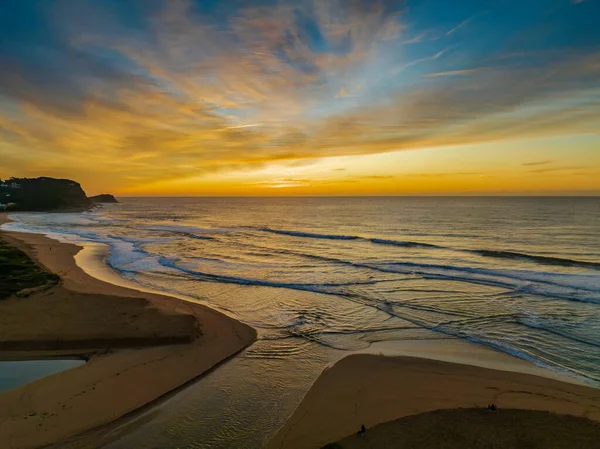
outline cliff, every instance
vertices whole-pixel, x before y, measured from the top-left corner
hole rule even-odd
[[[115,203],[119,203],[118,202],[114,196],[110,194],[102,194],[90,197],[89,198],[93,204]]]
[[[92,201],[86,195],[79,183],[71,180],[41,177],[39,178],[11,178],[5,181],[0,181],[0,209],[5,209],[13,211],[42,211],[65,210],[83,210],[92,207]]]

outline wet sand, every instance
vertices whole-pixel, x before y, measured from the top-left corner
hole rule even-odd
[[[492,402],[502,409],[538,410],[587,418],[600,423],[600,390],[577,384],[564,382],[545,377],[436,360],[411,357],[392,357],[362,354],[346,357],[322,373],[294,413],[266,447],[271,448],[300,449],[315,449],[357,433],[363,423],[367,428],[404,417],[442,409],[477,408],[481,410]]]
[[[99,447],[103,442],[93,441],[94,435],[90,430],[114,421],[153,402],[196,378],[249,345],[257,338],[254,329],[204,306],[170,297],[143,292],[103,282],[88,275],[76,265],[74,256],[82,249],[76,245],[60,243],[41,235],[1,231],[1,237],[23,250],[38,263],[61,276],[61,285],[33,292],[27,297],[11,298],[0,302],[0,360],[15,360],[80,356],[90,360],[83,366],[56,374],[0,394],[0,448],[31,448],[54,444],[58,447]],[[6,214],[0,214],[0,224],[6,221]]]

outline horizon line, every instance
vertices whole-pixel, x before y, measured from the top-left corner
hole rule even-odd
[[[552,194],[548,195],[542,194],[455,194],[451,195],[437,194],[389,195],[384,194],[376,195],[354,195],[350,194],[332,195],[320,195],[316,194],[308,195],[192,195],[124,195],[114,194],[115,197],[126,198],[403,198],[468,198],[488,198],[492,197],[501,198],[600,198],[600,192],[588,194]]]

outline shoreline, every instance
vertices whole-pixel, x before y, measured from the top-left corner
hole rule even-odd
[[[451,366],[456,365],[467,367],[471,369],[497,372],[499,376],[510,377],[514,374],[522,377],[518,381],[519,388],[527,388],[528,384],[524,380],[526,376],[538,378],[542,381],[561,381],[569,388],[574,386],[586,388],[577,380],[490,347],[456,338],[447,338],[431,340],[375,342],[370,348],[346,355],[335,363],[326,367],[292,415],[265,447],[318,447],[313,445],[309,446],[302,446],[302,436],[296,441],[298,431],[319,434],[318,427],[297,419],[301,409],[306,413],[319,415],[322,422],[328,420],[330,412],[324,413],[319,409],[328,396],[324,394],[321,400],[312,403],[310,411],[304,409],[306,401],[312,401],[313,389],[318,388],[330,371],[338,373],[340,366],[347,366],[345,360],[355,357],[372,357],[391,360],[404,359],[416,359],[423,363],[431,362],[433,369],[443,372]],[[137,287],[133,282],[123,279],[102,262],[102,256],[106,254],[108,246],[100,243],[94,243],[81,248],[72,256],[78,268],[88,276],[103,283],[134,290],[139,293],[165,295],[165,293]],[[117,434],[120,428],[135,425],[135,421],[151,419],[153,404],[165,397],[164,395],[124,416],[125,420],[130,416],[132,420],[112,431]],[[396,416],[397,411],[391,410],[385,420],[371,416],[364,420],[368,427],[420,412],[418,408],[407,415]],[[348,435],[335,433],[336,429],[329,428],[322,430],[323,435],[333,435],[320,445],[339,440]],[[348,397],[342,396],[327,400],[338,402],[340,407],[351,406]],[[105,435],[101,428],[121,423],[120,419],[95,429],[97,435]],[[340,379],[354,376],[352,370],[346,370]],[[433,389],[442,398],[445,392],[435,389],[438,385],[433,385]],[[350,396],[357,392],[350,386],[346,395]],[[75,439],[72,446],[59,445],[51,447],[78,447]],[[448,408],[461,404],[450,400]],[[435,382],[447,380],[443,374]],[[186,300],[177,296],[166,293],[170,297]],[[187,385],[187,383],[173,390],[178,391]],[[379,370],[379,364],[373,364],[374,369]],[[386,397],[379,397],[385,405]],[[348,434],[356,431],[354,426]],[[511,405],[499,404],[504,408]],[[277,446],[278,442],[287,444]],[[325,394],[331,389],[327,387]],[[69,243],[61,244],[75,246]],[[88,436],[93,434],[94,428]]]
[[[220,309],[198,298],[187,296],[169,291],[165,291],[143,285],[124,278],[119,275],[118,271],[109,266],[105,260],[110,254],[111,248],[107,243],[93,242],[75,243],[59,239],[59,236],[51,232],[45,233],[39,233],[21,230],[17,231],[13,230],[5,230],[1,228],[4,223],[15,222],[9,218],[6,218],[7,213],[0,212],[0,229],[0,233],[11,233],[40,235],[64,245],[72,245],[80,249],[73,256],[76,266],[88,276],[104,283],[146,294],[164,296],[177,299],[186,303],[197,304],[202,305],[218,312],[234,320],[239,321],[239,319],[226,309]],[[3,220],[3,213],[6,217]]]
[[[318,448],[356,434],[363,424],[369,428],[401,418],[439,410],[470,408],[484,409],[488,404],[495,404],[501,409],[536,410],[581,417],[600,422],[600,389],[560,381],[537,375],[491,369],[476,366],[415,357],[366,354],[355,354],[345,357],[323,371],[292,415],[272,439],[266,444],[266,449],[311,449]]]
[[[438,332],[424,328],[420,331],[433,335],[431,339],[399,340],[373,342],[369,348],[348,352],[325,367],[326,370],[346,357],[356,354],[377,354],[390,357],[402,356],[415,357],[494,369],[535,375],[578,385],[590,386],[583,377],[576,377],[552,368],[481,343],[474,342],[457,337],[444,335],[444,338],[434,338],[441,336]],[[90,242],[82,245],[65,242],[60,243],[81,248],[73,257],[77,266],[89,276],[102,282],[140,292],[171,297],[190,303],[203,305],[231,318],[237,320],[236,316],[232,316],[231,311],[216,309],[201,300],[171,292],[158,290],[138,284],[122,277],[103,260],[110,255],[110,246],[104,243]],[[35,235],[43,235],[54,240],[58,240],[45,234],[31,233]],[[0,226],[4,223],[0,212]],[[19,232],[17,231],[3,231],[0,227],[0,232]]]
[[[60,285],[24,298],[13,298],[0,302],[0,308],[13,313],[12,317],[0,316],[11,325],[3,328],[4,346],[0,358],[4,360],[26,360],[61,357],[80,357],[89,360],[84,365],[55,374],[0,394],[0,447],[31,448],[44,446],[71,447],[101,446],[107,443],[94,431],[138,412],[186,386],[253,343],[257,337],[255,330],[209,307],[160,294],[146,292],[105,282],[89,275],[76,263],[75,256],[83,250],[81,246],[59,242],[41,234],[0,231],[1,236],[23,251],[37,263],[62,277]],[[29,319],[36,322],[23,329],[16,325]],[[62,325],[54,325],[52,319],[42,320],[54,316]],[[0,224],[6,222],[7,214],[0,214]],[[47,316],[37,307],[46,307]]]

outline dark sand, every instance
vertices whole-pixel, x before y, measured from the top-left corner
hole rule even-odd
[[[599,447],[600,435],[600,423],[588,419],[540,411],[507,409],[493,413],[489,413],[481,409],[453,409],[436,411],[407,417],[379,425],[367,430],[363,437],[351,435],[340,441],[323,447],[329,449],[360,449],[373,448],[384,449],[388,448],[401,449],[510,449],[514,448],[533,449],[594,449]]]

